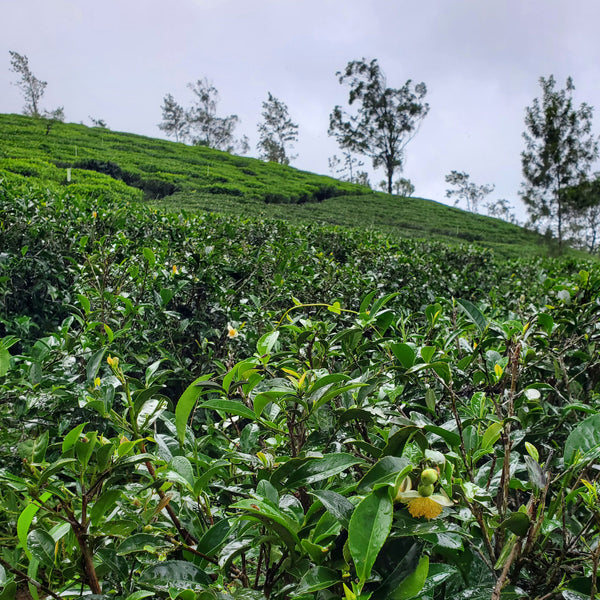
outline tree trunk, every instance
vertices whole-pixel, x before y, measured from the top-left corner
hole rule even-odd
[[[557,230],[558,234],[558,238],[559,248],[562,248],[562,208],[560,200],[558,202],[558,209],[557,213],[558,221],[558,228]]]
[[[562,211],[561,192],[560,177],[560,173],[557,173],[556,180],[556,193],[557,215],[557,228],[559,248],[562,249]]]

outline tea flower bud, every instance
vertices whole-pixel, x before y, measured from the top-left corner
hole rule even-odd
[[[421,482],[427,485],[431,485],[435,484],[438,480],[438,473],[435,469],[431,468],[427,468],[422,471],[421,476]]]
[[[428,497],[432,495],[434,491],[434,486],[431,484],[420,484],[418,487],[418,493],[423,497]]]

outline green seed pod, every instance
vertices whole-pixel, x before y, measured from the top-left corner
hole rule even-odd
[[[428,469],[423,470],[421,474],[421,482],[424,484],[431,485],[435,484],[438,480],[438,473],[435,469],[431,468],[426,468]]]
[[[421,496],[426,497],[430,496],[434,493],[434,488],[433,484],[420,484],[418,487],[418,491]]]

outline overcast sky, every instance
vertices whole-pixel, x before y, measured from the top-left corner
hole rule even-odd
[[[89,116],[104,119],[112,130],[160,137],[161,104],[165,93],[172,93],[181,105],[188,106],[192,99],[186,83],[207,77],[220,92],[219,114],[237,114],[241,121],[236,133],[249,135],[254,157],[261,106],[269,91],[288,104],[291,118],[300,125],[294,167],[327,174],[329,157],[340,150],[327,134],[329,115],[335,104],[345,105],[348,90],[334,77],[351,59],[377,58],[390,87],[399,87],[408,79],[427,83],[430,111],[413,141],[408,145],[404,173],[415,184],[417,196],[446,202],[444,177],[452,170],[467,171],[475,183],[497,185],[490,199],[506,198],[518,208],[524,109],[540,92],[538,77],[553,74],[562,88],[568,75],[574,77],[576,102],[600,107],[600,45],[598,38],[599,0],[432,0],[420,2],[397,0],[139,0],[0,0],[0,113],[20,113],[24,103],[9,67],[9,49],[28,56],[32,73],[49,83],[41,107],[51,109],[64,105],[66,121],[90,124]],[[370,179],[374,184],[385,178],[382,170]],[[596,115],[594,131],[600,134],[600,115]]]

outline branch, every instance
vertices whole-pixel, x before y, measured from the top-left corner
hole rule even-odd
[[[505,584],[507,579],[509,570],[517,555],[521,551],[522,539],[519,539],[515,544],[508,558],[500,576],[497,580],[492,593],[491,600],[500,600],[501,591]]]
[[[39,590],[49,595],[57,600],[63,600],[63,598],[51,590],[43,584],[32,578],[28,574],[13,566],[1,557],[0,558],[0,564],[9,571],[13,573],[26,580],[30,584],[34,586]]]

